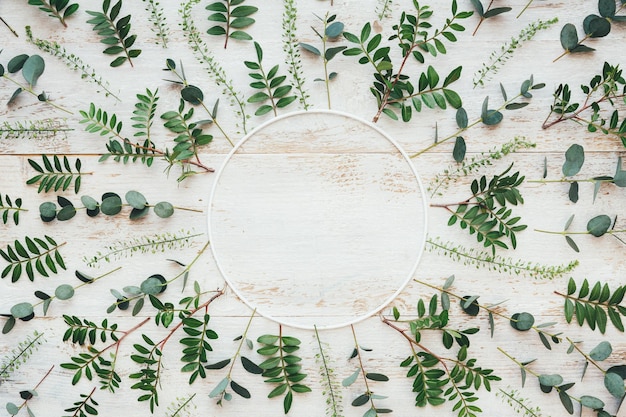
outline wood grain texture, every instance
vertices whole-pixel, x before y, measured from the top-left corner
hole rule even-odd
[[[4,105],[16,86],[0,78],[0,123],[48,119],[65,130],[35,138],[0,138],[0,194],[23,199],[25,209],[18,226],[0,224],[0,249],[27,236],[49,235],[66,244],[60,248],[68,269],[50,278],[0,280],[0,313],[6,314],[16,302],[36,302],[36,289],[51,294],[59,284],[78,285],[75,269],[96,277],[121,266],[120,270],[77,291],[73,300],[53,302],[45,317],[38,306],[36,319],[19,323],[10,334],[0,336],[0,357],[5,357],[19,342],[36,330],[45,334],[45,341],[37,354],[0,386],[0,416],[7,402],[20,403],[19,391],[32,388],[53,364],[53,370],[30,405],[37,416],[64,416],[64,410],[99,384],[94,380],[71,385],[72,373],[58,366],[84,349],[61,340],[66,328],[63,313],[99,321],[106,317],[127,331],[149,317],[149,321],[123,341],[116,360],[123,386],[114,394],[96,389],[100,415],[151,416],[147,405],[139,402],[128,375],[138,371],[130,356],[142,333],[160,341],[168,331],[153,324],[154,310],[147,306],[138,316],[117,310],[108,316],[105,309],[115,301],[109,290],[138,284],[153,273],[172,279],[182,271],[177,262],[190,264],[206,244],[209,196],[217,175],[205,172],[178,184],[176,167],[168,177],[164,161],[156,160],[153,167],[98,161],[108,138],[86,133],[78,111],[88,109],[91,102],[124,120],[124,136],[133,137],[132,116],[137,93],[159,90],[158,116],[179,106],[179,87],[164,81],[167,57],[183,64],[189,82],[202,88],[210,105],[220,99],[219,123],[235,142],[246,134],[239,116],[222,89],[193,54],[180,27],[180,1],[162,1],[171,35],[168,49],[157,44],[143,1],[124,1],[123,13],[132,14],[132,30],[142,51],[132,67],[111,68],[103,46],[89,25],[86,10],[100,10],[100,0],[80,0],[80,11],[68,20],[68,29],[22,0],[1,0],[0,14],[20,35],[18,39],[0,25],[0,63],[18,54],[42,54],[47,68],[37,85],[56,103],[71,110],[70,116],[23,95],[11,106]],[[624,65],[623,46],[626,28],[616,23],[607,38],[586,41],[597,51],[552,61],[562,52],[558,32],[565,23],[574,23],[581,34],[583,17],[598,10],[594,1],[535,1],[518,20],[514,17],[527,1],[511,0],[512,12],[487,20],[473,37],[477,16],[468,19],[457,43],[447,44],[448,54],[428,59],[441,75],[462,64],[462,78],[453,86],[461,95],[471,121],[477,120],[485,96],[494,107],[502,103],[499,82],[512,97],[530,75],[547,86],[535,92],[526,109],[507,111],[500,126],[475,126],[465,134],[469,157],[478,156],[520,136],[536,144],[455,181],[427,198],[432,203],[455,202],[468,197],[471,180],[478,175],[496,175],[512,163],[529,180],[541,180],[546,159],[549,178],[560,178],[564,151],[574,142],[586,147],[585,177],[612,175],[624,148],[618,139],[587,131],[582,125],[562,123],[544,131],[541,126],[549,111],[555,87],[567,81],[578,94],[578,86],[600,72],[605,61]],[[479,295],[482,304],[496,304],[504,316],[525,311],[535,314],[538,323],[556,322],[551,331],[584,343],[579,346],[588,352],[602,340],[612,340],[614,352],[604,366],[626,363],[625,335],[611,328],[603,335],[563,320],[563,299],[554,293],[566,291],[568,277],[624,285],[624,246],[614,238],[576,237],[581,253],[571,251],[561,236],[539,234],[534,229],[560,230],[573,213],[572,230],[584,230],[587,220],[597,214],[617,216],[617,228],[623,228],[624,191],[610,184],[604,185],[593,203],[593,184],[581,183],[581,199],[576,205],[567,200],[567,184],[542,184],[526,181],[521,188],[525,203],[515,209],[529,229],[519,234],[518,250],[501,253],[507,258],[548,265],[564,265],[578,259],[579,267],[553,280],[533,279],[526,274],[474,268],[427,249],[413,278],[391,304],[411,318],[419,298],[427,300],[436,292],[416,281],[441,286],[449,275],[456,275],[454,291],[461,295]],[[539,373],[561,373],[567,382],[576,382],[572,395],[594,395],[605,400],[607,412],[623,417],[625,412],[603,387],[601,372],[590,366],[581,382],[585,360],[575,353],[567,354],[567,343],[554,344],[548,352],[534,332],[515,332],[504,318],[496,318],[495,334],[491,339],[486,313],[474,318],[463,315],[454,302],[450,327],[480,327],[480,333],[472,338],[470,353],[503,379],[489,392],[479,391],[481,415],[516,415],[496,394],[499,388],[520,388],[519,369],[496,349],[501,348],[522,361],[537,359],[531,367]],[[207,396],[227,371],[208,371],[207,378],[188,385],[188,374],[182,373],[180,335],[176,334],[164,347],[165,366],[159,408],[153,415],[171,416],[167,406],[196,393],[187,416],[282,415],[281,401],[266,398],[271,388],[236,364],[233,377],[252,392],[252,400],[237,398],[221,407]],[[423,415],[456,416],[450,405],[416,408],[410,380],[399,363],[412,353],[409,344],[377,315],[354,326],[360,345],[373,350],[363,354],[366,371],[387,373],[391,381],[371,384],[375,393],[387,396],[376,405],[393,409],[396,416]],[[252,176],[255,166],[269,172],[278,158],[293,150],[309,161],[319,161],[324,181],[337,189],[368,190],[357,174],[370,173],[369,166],[386,167],[388,192],[407,181],[405,172],[393,168],[392,152],[372,152],[369,146],[356,153],[304,153],[289,139],[279,146],[255,148],[247,163]],[[78,204],[81,195],[99,197],[109,190],[123,195],[129,190],[141,191],[152,204],[163,200],[194,211],[177,210],[169,220],[150,215],[138,221],[128,221],[128,207],[118,216],[89,218],[81,211],[67,223],[39,221],[38,205],[62,195]],[[207,249],[194,264],[188,280],[198,281],[203,291],[226,291],[209,306],[210,327],[218,332],[209,363],[232,357],[252,312],[225,283],[211,253]],[[369,21],[385,37],[392,35],[391,27],[411,2],[394,0],[391,17],[376,22],[376,0],[318,0],[297,1],[299,41],[318,44],[311,26],[320,27],[316,14],[335,13],[353,34]],[[371,69],[339,54],[328,66],[339,75],[331,84],[332,108],[369,121],[376,113],[376,103],[370,93]],[[382,117],[377,125],[410,155],[457,131],[454,112],[425,109],[406,124]],[[81,159],[85,174],[80,193],[37,193],[36,187],[24,185],[34,173],[27,160],[40,158],[39,154],[56,154]],[[312,393],[296,396],[290,416],[323,416],[326,406],[316,340],[311,330],[283,327],[283,332],[303,340],[299,351]],[[281,25],[283,3],[278,0],[247,0],[260,9],[249,32],[264,48],[264,63],[280,64],[286,74]],[[531,22],[555,17],[560,21],[524,44],[485,87],[473,88],[472,76],[496,49]],[[232,41],[225,51],[222,38],[202,37],[242,98],[254,94],[243,60],[255,60],[252,43]],[[87,261],[118,242],[165,232],[178,233],[182,230],[198,235],[182,248],[114,257],[89,268]],[[58,42],[94,69],[122,101],[104,95],[102,89],[26,41],[23,27],[30,25],[35,37]],[[349,327],[319,332],[338,381],[352,374],[358,365],[348,358],[355,344]],[[411,160],[428,189],[440,174],[456,167],[451,155],[453,140]],[[447,225],[448,213],[440,208],[428,208],[428,237],[479,249],[474,237]],[[326,109],[325,84],[312,81],[324,75],[321,61],[302,51],[302,62],[312,109]],[[548,416],[566,415],[555,394],[542,394],[535,379],[530,378],[521,393]],[[215,140],[199,152],[202,163],[219,169],[232,147],[216,128],[210,128]],[[366,411],[349,404],[365,389],[361,381],[341,390],[345,417],[360,416]],[[252,322],[249,338],[280,331],[277,323],[258,316]],[[172,148],[174,136],[156,119],[153,139],[159,149]],[[425,335],[422,342],[444,357],[455,357],[456,350],[445,351],[439,334]],[[432,1],[434,27],[442,25],[449,12],[449,1]],[[203,33],[210,27],[205,0],[193,9],[196,24]],[[176,280],[160,299],[176,304],[183,295],[182,281]],[[358,289],[357,298],[367,305],[377,285],[370,282]],[[287,306],[293,319],[312,315],[309,306]],[[248,132],[273,118],[268,115],[246,119]],[[295,185],[302,183],[297,162],[289,168]],[[269,281],[263,296],[271,296],[273,286],[285,290],[279,281]],[[408,73],[416,79],[426,66],[407,66]],[[266,266],[285,262],[278,256],[262,260]],[[355,159],[369,159],[361,171],[355,169]],[[258,363],[262,357],[247,349],[245,354]],[[471,10],[471,1],[459,0],[459,8]],[[347,151],[354,152],[354,137],[349,137]],[[351,288],[342,288],[348,299],[355,295]],[[379,313],[390,318],[391,306]],[[257,195],[256,206],[262,208],[263,199]],[[584,408],[582,417],[596,415]],[[386,253],[397,255],[391,246]],[[236,195],[244,202],[247,194]]]

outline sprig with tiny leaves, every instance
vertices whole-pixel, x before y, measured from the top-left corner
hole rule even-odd
[[[446,256],[457,262],[461,263],[465,266],[472,266],[476,268],[482,268],[504,274],[512,274],[526,276],[537,279],[546,279],[551,280],[572,272],[579,264],[579,260],[573,260],[566,264],[556,265],[547,265],[528,261],[502,257],[501,255],[475,249],[476,248],[467,248],[452,241],[444,241],[439,237],[428,237],[426,243],[426,250],[441,255]]]
[[[240,40],[252,40],[252,36],[242,30],[252,25],[256,21],[250,16],[258,11],[258,7],[254,6],[242,5],[246,0],[220,0],[206,6],[206,10],[214,12],[208,16],[208,21],[223,23],[211,27],[207,31],[208,35],[225,36],[224,49],[227,49],[229,38]]]
[[[38,9],[57,19],[65,27],[67,27],[66,19],[75,13],[79,8],[79,3],[74,3],[70,4],[69,0],[28,0],[28,5],[38,6]]]
[[[300,349],[301,341],[295,337],[283,335],[282,329],[282,325],[279,325],[279,335],[274,335],[268,334],[260,336],[256,341],[262,345],[256,352],[268,358],[258,365],[263,371],[261,375],[265,378],[264,382],[276,385],[268,395],[268,398],[273,398],[284,395],[283,402],[283,408],[285,415],[289,412],[292,406],[294,393],[304,393],[311,392],[310,388],[301,382],[308,376],[301,372],[301,358],[293,354]]]
[[[66,119],[45,118],[44,119],[18,120],[10,122],[6,121],[0,122],[0,139],[18,139],[22,138],[27,139],[53,139],[59,136],[66,138],[68,132],[75,130],[68,127]]]
[[[605,403],[601,400],[593,396],[587,395],[583,395],[579,397],[572,395],[568,392],[576,383],[564,383],[563,377],[559,374],[541,374],[529,368],[529,365],[536,361],[532,360],[521,362],[503,349],[498,347],[499,351],[518,366],[521,372],[522,388],[525,384],[526,380],[528,374],[537,378],[542,392],[549,394],[552,392],[556,392],[562,405],[569,414],[574,414],[574,401],[579,403],[583,407],[591,409],[597,412],[597,417],[611,417],[611,414],[604,410]],[[623,388],[624,382],[619,378]]]
[[[305,111],[311,106],[306,100],[310,97],[304,87],[305,79],[302,67],[301,55],[299,48],[299,43],[297,35],[297,7],[296,0],[284,0],[284,9],[282,17],[282,30],[283,50],[286,56],[287,69],[292,79],[292,83],[299,101]]]
[[[288,83],[285,84],[286,76],[278,74],[279,64],[275,65],[267,72],[262,63],[263,57],[263,51],[261,46],[258,42],[254,42],[257,61],[244,61],[244,65],[249,69],[253,71],[248,74],[254,81],[250,85],[252,88],[260,90],[248,98],[248,103],[261,103],[255,113],[257,117],[273,111],[274,116],[278,116],[278,110],[286,107],[296,100],[298,96],[292,95],[287,95],[292,91],[292,86]],[[269,104],[262,104],[267,102],[269,100]]]
[[[587,279],[584,279],[579,288],[573,278],[569,278],[566,294],[556,291],[554,293],[564,298],[564,316],[568,324],[571,323],[574,317],[581,327],[585,322],[592,331],[597,329],[603,334],[605,333],[607,324],[609,319],[613,326],[620,332],[624,332],[624,326],[621,315],[626,317],[626,306],[622,305],[626,291],[626,286],[621,286],[611,289],[608,284],[597,281],[591,285]]]
[[[539,19],[530,23],[523,29],[519,33],[516,37],[511,37],[511,39],[503,44],[500,48],[495,50],[489,55],[488,62],[482,64],[480,69],[475,72],[473,83],[475,89],[478,86],[484,86],[486,80],[491,79],[499,70],[512,56],[517,49],[523,46],[523,43],[532,39],[540,30],[544,30],[558,22],[558,18],[554,18],[546,21]]]
[[[237,394],[241,397],[247,399],[251,398],[251,394],[249,390],[234,380],[232,376],[235,364],[239,358],[244,369],[249,373],[259,375],[264,371],[255,363],[242,354],[242,349],[245,344],[249,350],[253,349],[253,342],[247,336],[251,324],[255,314],[254,310],[242,335],[234,339],[234,341],[239,341],[237,349],[233,357],[216,362],[205,366],[206,369],[215,370],[224,368],[230,364],[227,374],[212,390],[209,394],[209,398],[217,398],[217,404],[221,406],[227,401],[232,400],[232,395],[228,390],[229,386],[235,394]]]
[[[327,103],[328,108],[331,109],[330,82],[337,77],[337,72],[329,72],[328,63],[339,53],[347,48],[345,45],[328,47],[328,43],[337,41],[339,37],[343,34],[344,24],[336,19],[336,15],[327,13],[324,17],[316,16],[316,18],[322,22],[322,27],[321,31],[312,26],[311,28],[322,43],[321,50],[310,44],[302,42],[298,44],[306,51],[316,56],[321,57],[324,69],[324,78],[316,78],[315,81],[324,82],[326,91]]]
[[[500,174],[494,176],[488,181],[485,175],[472,181],[471,188],[472,195],[467,199],[457,203],[431,203],[431,207],[440,207],[446,209],[451,215],[447,225],[452,226],[458,222],[461,228],[469,231],[470,235],[475,234],[478,242],[482,242],[485,248],[491,248],[494,255],[497,248],[508,249],[509,245],[502,239],[507,237],[513,250],[517,245],[516,233],[524,230],[528,227],[519,223],[521,217],[517,216],[511,217],[513,211],[507,205],[509,204],[515,206],[524,202],[518,188],[525,179],[518,172],[508,175],[514,165],[512,164]]]
[[[366,372],[361,355],[361,348],[358,342],[355,329],[351,324],[351,329],[355,345],[352,353],[349,359],[357,358],[358,361],[357,370],[343,380],[341,385],[348,387],[355,383],[361,375],[365,391],[352,400],[351,405],[355,407],[359,407],[367,404],[369,407],[362,417],[375,417],[382,414],[392,413],[392,410],[387,408],[380,408],[375,405],[375,400],[382,400],[388,397],[375,393],[370,387],[370,381],[375,382],[386,382],[390,380],[385,374],[374,372]]]
[[[330,417],[339,417],[343,415],[343,408],[341,392],[341,385],[337,379],[335,369],[333,368],[331,359],[327,352],[329,351],[328,344],[321,341],[317,326],[314,326],[314,332],[319,351],[315,355],[316,361],[318,362],[321,376],[323,389],[322,393],[326,399],[326,415]]]
[[[27,336],[24,340],[20,341],[15,348],[11,349],[7,356],[2,357],[0,360],[0,385],[8,379],[16,371],[27,362],[30,357],[36,352],[41,344],[45,341],[44,334],[34,331],[32,335]]]
[[[529,399],[522,397],[518,390],[512,389],[504,390],[500,388],[496,394],[499,397],[507,404],[518,414],[522,415],[526,417],[539,417],[542,415],[540,407],[533,406],[529,403]]]
[[[386,18],[390,18],[392,11],[391,9],[393,4],[393,0],[378,0],[377,3],[376,10],[376,14],[378,18],[379,22]]]
[[[103,0],[102,7],[102,12],[86,10],[86,13],[93,17],[86,22],[93,25],[93,30],[97,32],[102,38],[101,43],[109,46],[102,52],[107,55],[115,55],[124,54],[114,59],[110,64],[111,67],[118,67],[127,62],[134,67],[132,59],[137,57],[142,53],[141,49],[132,49],[137,37],[136,34],[129,35],[131,27],[131,14],[118,18],[122,7],[122,0],[120,0],[111,7],[111,0]]]
[[[582,126],[586,126],[588,131],[594,133],[599,131],[605,135],[619,138],[626,148],[626,116],[620,121],[618,102],[626,103],[626,81],[618,64],[614,66],[605,61],[601,74],[594,75],[588,84],[581,84],[580,88],[584,95],[584,101],[572,101],[572,92],[569,84],[559,84],[553,95],[554,99],[549,112],[542,126],[544,130],[566,121],[572,121]],[[603,106],[608,107],[603,110]]]
[[[414,14],[404,11],[401,16],[399,23],[393,26],[395,33],[388,40],[397,40],[402,59],[398,65],[394,65],[390,46],[381,46],[382,36],[379,32],[372,37],[372,28],[369,22],[364,25],[359,36],[345,31],[344,36],[348,41],[359,46],[347,49],[342,54],[349,56],[360,56],[359,64],[369,64],[374,67],[373,81],[370,90],[377,102],[378,110],[372,121],[377,122],[383,113],[395,120],[399,119],[395,111],[399,110],[403,121],[410,121],[413,108],[420,113],[423,104],[430,108],[446,108],[448,104],[457,109],[462,105],[460,96],[448,87],[460,77],[462,67],[457,67],[445,78],[443,85],[439,86],[440,76],[432,66],[420,75],[417,88],[405,72],[408,63],[414,61],[420,64],[425,63],[425,52],[434,57],[447,52],[441,37],[451,42],[457,42],[455,31],[463,31],[464,27],[457,22],[470,17],[472,12],[458,12],[456,0],[452,1],[451,10],[452,18],[447,18],[443,28],[435,30],[431,35],[428,31],[433,25],[427,21],[433,13],[429,6],[420,6],[417,1],[413,0]]]
[[[164,9],[160,4],[158,0],[143,0],[146,5],[146,9],[150,14],[149,20],[152,24],[152,30],[155,34],[157,39],[157,44],[161,44],[163,48],[167,48],[170,35],[170,31]]]

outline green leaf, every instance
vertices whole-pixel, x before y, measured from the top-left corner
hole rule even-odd
[[[510,323],[513,328],[519,331],[525,331],[529,330],[533,327],[535,320],[532,314],[525,312],[520,313],[516,313],[511,316],[512,319]]]
[[[148,204],[144,196],[140,193],[136,191],[131,190],[126,193],[125,198],[128,204],[132,207],[139,210],[144,209]]]
[[[602,361],[606,359],[610,356],[612,352],[612,347],[609,341],[603,341],[594,348],[589,354],[590,358],[596,361]]]
[[[174,207],[171,203],[167,202],[158,202],[154,207],[154,211],[157,216],[161,218],[167,218],[173,215],[174,211]]]
[[[366,373],[365,376],[368,379],[374,381],[389,381],[389,379],[386,375],[378,373]]]
[[[563,49],[572,51],[578,44],[578,37],[577,33],[576,28],[573,24],[567,23],[562,29],[560,35],[560,41]]]
[[[16,56],[9,60],[7,64],[7,71],[10,73],[15,73],[19,71],[23,68],[24,64],[29,57],[29,55],[25,54],[21,54]]]
[[[455,161],[459,163],[462,162],[465,156],[466,152],[466,145],[465,141],[463,137],[460,136],[456,138],[454,147],[453,152],[453,157]]]
[[[360,369],[358,369],[352,374],[348,377],[343,380],[342,382],[342,386],[347,387],[353,384],[357,379],[360,374]]]
[[[27,317],[33,314],[33,305],[30,303],[26,302],[22,302],[17,304],[12,307],[10,311],[12,316],[17,319],[19,319]]]
[[[612,222],[610,217],[606,215],[599,215],[588,221],[587,227],[587,231],[592,235],[596,237],[602,236],[608,231],[611,226]]]
[[[543,374],[539,376],[539,380],[540,384],[545,386],[552,387],[562,384],[563,380],[562,376],[561,376],[557,374]]]
[[[45,69],[45,63],[42,57],[38,55],[31,55],[25,62],[22,70],[22,74],[31,87],[35,86],[39,78],[43,73]]]
[[[599,410],[603,408],[604,408],[605,404],[604,402],[597,398],[592,396],[586,395],[584,395],[580,397],[580,401],[582,406],[595,410]]]
[[[325,33],[327,37],[331,38],[335,38],[339,36],[343,33],[344,25],[343,23],[335,21],[326,27]]]
[[[321,52],[315,47],[309,44],[303,43],[299,43],[300,46],[307,51],[313,53],[314,55],[321,56]]]
[[[625,391],[624,380],[621,376],[615,373],[611,372],[607,372],[604,377],[604,384],[608,391],[616,398],[621,399],[625,395]]]
[[[71,285],[65,284],[63,284],[58,286],[55,290],[55,296],[60,300],[67,300],[73,297],[74,293],[74,289]]]
[[[564,163],[562,169],[563,175],[567,177],[576,175],[579,172],[583,165],[585,160],[584,149],[581,145],[573,144],[568,149],[565,154],[566,161]]]
[[[225,377],[217,384],[209,394],[209,398],[214,398],[218,396],[223,392],[224,392],[227,387],[229,383],[229,378]]]

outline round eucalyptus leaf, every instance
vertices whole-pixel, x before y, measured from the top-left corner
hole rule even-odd
[[[93,198],[89,196],[85,195],[81,197],[81,201],[84,206],[87,210],[96,210],[98,207],[98,201]]]
[[[590,358],[596,361],[602,361],[606,359],[611,355],[612,351],[612,347],[609,341],[603,341],[597,345],[589,354]]]
[[[32,55],[25,61],[22,70],[22,75],[31,86],[35,86],[39,77],[42,75],[45,69],[45,63],[42,57],[38,55]]]
[[[145,216],[149,213],[149,207],[146,206],[141,209],[133,208],[129,216],[130,220],[136,220],[141,218]]]
[[[19,410],[20,410],[16,404],[9,402],[6,405],[6,409],[9,414],[9,415],[14,416],[18,414],[19,414]]]
[[[455,143],[453,151],[453,157],[456,162],[462,162],[465,156],[466,152],[466,143],[463,137],[459,136],[455,139]]]
[[[186,101],[194,105],[198,105],[202,103],[204,98],[203,93],[198,87],[192,85],[188,85],[181,90],[181,97]]]
[[[605,403],[599,399],[595,397],[587,395],[584,395],[580,397],[581,405],[588,408],[595,410],[597,410],[602,409],[605,405]]]
[[[472,297],[468,296],[464,296],[461,302],[461,306],[464,312],[469,315],[472,316],[477,316],[479,313],[480,308],[477,299],[472,300],[470,304],[468,305],[465,303]]]
[[[604,377],[604,384],[608,391],[616,398],[621,399],[625,394],[625,388],[624,381],[620,375],[611,372],[607,372]]]
[[[577,33],[576,28],[572,23],[568,23],[563,26],[560,35],[560,41],[563,49],[567,50],[571,50],[578,45],[578,37]]]
[[[101,210],[104,214],[109,215],[114,215],[118,214],[121,210],[122,206],[122,202],[121,198],[117,195],[112,195],[102,199]]]
[[[33,305],[30,303],[26,302],[22,302],[17,304],[12,307],[10,311],[12,316],[18,319],[26,318],[31,315],[33,314]]]
[[[482,120],[483,124],[490,126],[496,125],[500,123],[503,119],[503,115],[501,112],[494,110],[487,110],[485,115]]]
[[[587,227],[587,231],[592,235],[596,237],[602,236],[608,231],[611,226],[612,222],[610,217],[606,215],[599,215],[588,221]]]
[[[29,56],[26,54],[21,54],[12,58],[7,64],[7,69],[9,73],[15,73],[21,70]]]
[[[158,202],[154,207],[154,211],[157,216],[161,218],[167,218],[173,215],[174,211],[174,208],[172,204],[168,202]]]
[[[614,0],[599,0],[598,3],[598,10],[601,16],[604,17],[609,18],[613,18],[615,15],[617,10],[616,9],[616,4]]]
[[[566,160],[563,165],[562,169],[563,175],[567,177],[576,175],[579,172],[583,165],[585,160],[584,149],[581,145],[573,144],[568,149],[565,153]]]
[[[137,209],[141,209],[145,208],[148,203],[147,202],[146,198],[140,193],[136,191],[130,191],[126,192],[125,198],[128,204],[132,207]]]
[[[55,296],[60,300],[67,300],[73,297],[74,295],[74,289],[71,285],[67,284],[63,284],[58,286],[55,290]]]
[[[602,17],[595,15],[588,15],[583,22],[583,28],[585,32],[589,37],[594,38],[598,38],[607,36],[610,32],[611,28],[611,23],[606,19]]]
[[[456,119],[457,125],[460,129],[464,129],[467,128],[468,124],[468,116],[466,111],[463,107],[459,107],[456,112]]]
[[[55,219],[56,218],[57,208],[56,204],[52,202],[44,202],[39,206],[39,210],[41,219],[45,222],[49,222]]]
[[[534,324],[535,320],[533,315],[529,313],[524,312],[520,313],[516,313],[512,315],[510,323],[513,328],[519,331],[526,331],[532,328]]]
[[[3,76],[5,72],[4,66],[0,64],[0,76]]]
[[[161,293],[165,290],[167,286],[165,278],[161,275],[157,274],[151,276],[142,282],[140,287],[142,292],[146,294],[151,294],[153,295]]]
[[[65,221],[69,220],[75,216],[76,214],[76,210],[74,206],[70,205],[71,206],[66,206],[61,209],[58,213],[56,218],[60,221]]]
[[[341,22],[334,22],[332,23],[326,27],[325,35],[330,38],[335,38],[341,35],[344,29],[344,24]]]
[[[548,387],[553,387],[562,384],[563,380],[562,376],[561,376],[557,374],[543,374],[539,376],[539,381],[541,385]]]

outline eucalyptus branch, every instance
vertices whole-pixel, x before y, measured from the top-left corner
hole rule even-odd
[[[28,402],[37,395],[37,390],[39,387],[50,374],[54,368],[54,364],[44,375],[35,386],[34,388],[23,391],[20,392],[20,397],[24,400],[20,406],[15,405],[14,403],[8,402],[6,405],[6,409],[11,416],[15,416],[19,413],[21,409],[25,408],[30,416],[34,414],[28,405]]]
[[[39,101],[44,102],[49,105],[56,109],[64,112],[69,114],[73,114],[71,111],[55,103],[50,100],[46,93],[39,93],[35,92],[32,85],[28,85],[21,83],[13,78],[8,76],[4,70],[1,65],[0,68],[2,73],[1,76],[5,79],[9,81],[18,86],[18,91],[24,91],[35,97]]]
[[[116,94],[111,91],[109,82],[97,75],[94,68],[85,62],[78,56],[73,53],[69,53],[62,45],[55,41],[51,41],[34,38],[30,26],[26,26],[25,30],[28,42],[34,45],[40,50],[58,58],[69,68],[80,73],[81,78],[94,83],[104,90],[105,96],[113,96],[118,102],[122,100]]]

